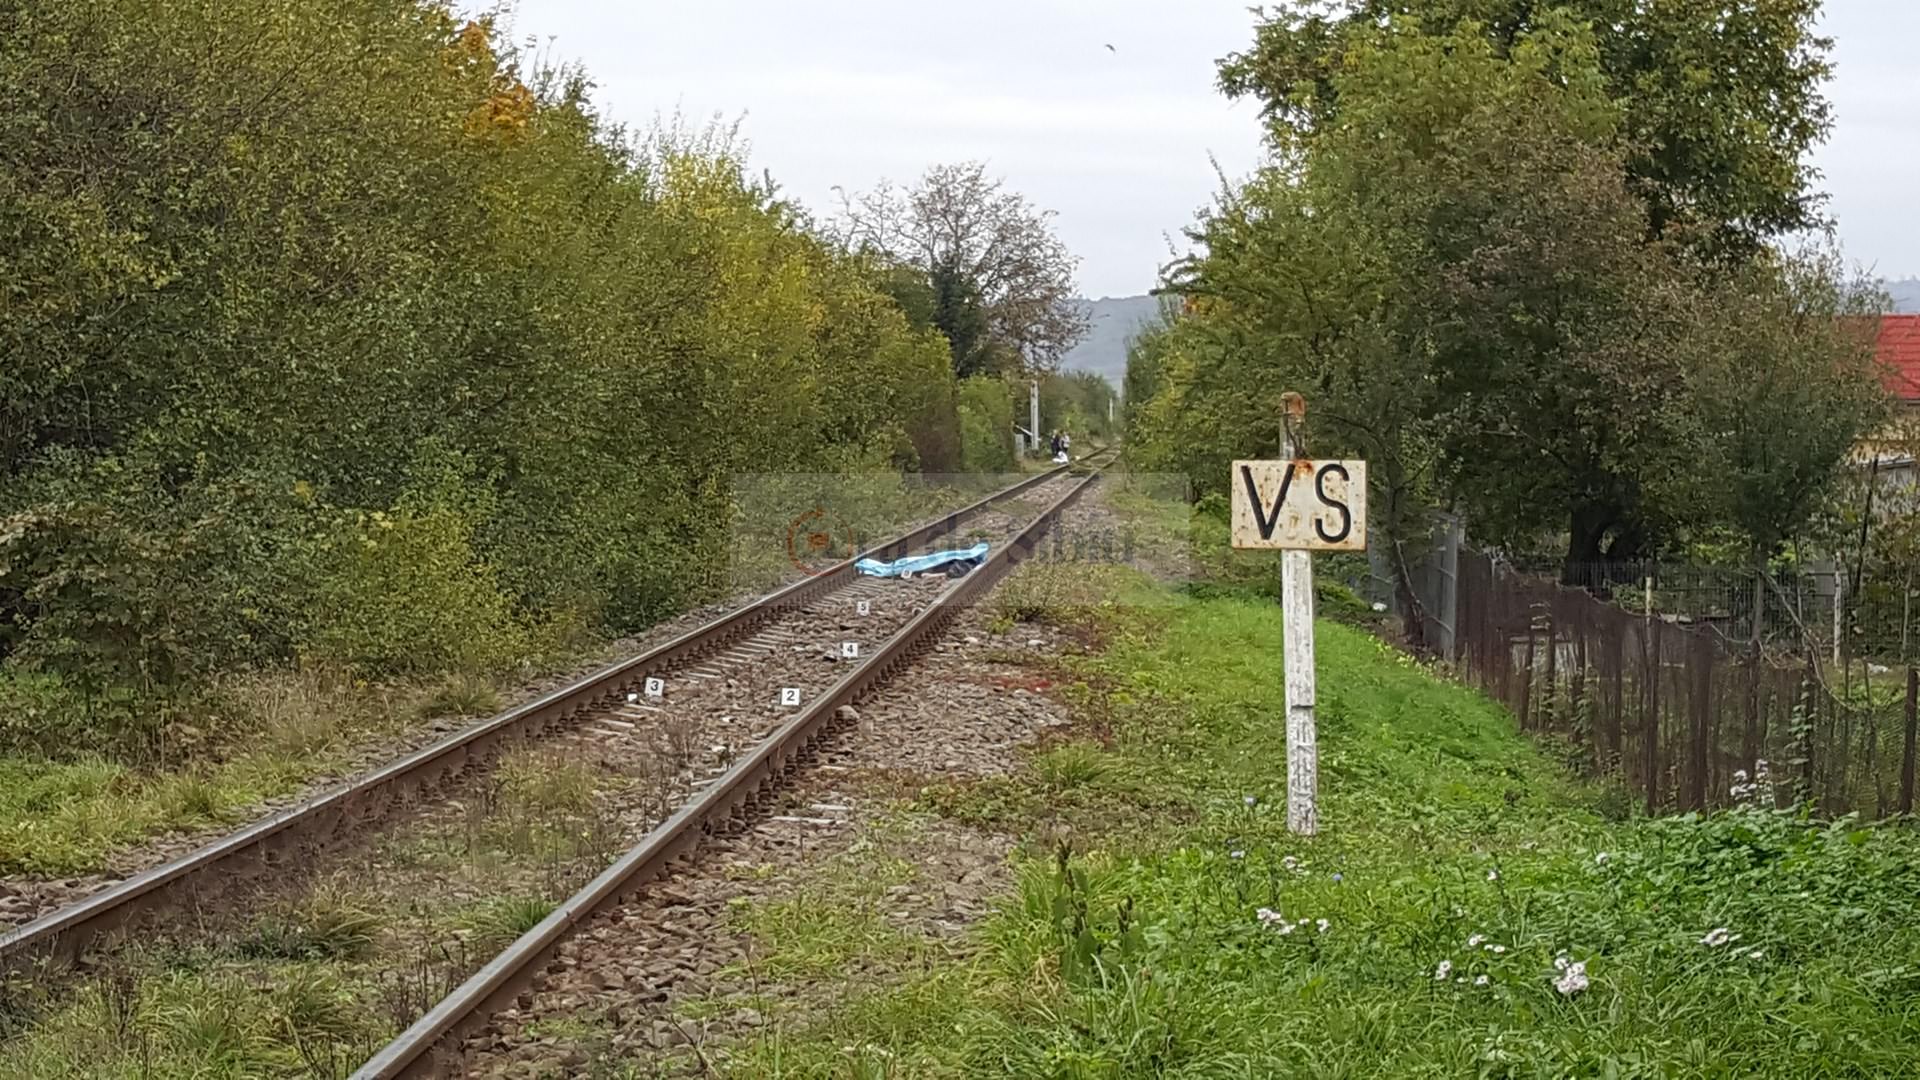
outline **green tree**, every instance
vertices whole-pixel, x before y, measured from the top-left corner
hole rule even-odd
[[[1623,165],[1632,191],[1648,204],[1648,229],[1657,234],[1672,226],[1702,241],[1710,251],[1743,256],[1754,253],[1766,238],[1818,225],[1819,215],[1808,151],[1828,133],[1832,115],[1821,86],[1831,72],[1831,41],[1817,34],[1821,0],[1685,0],[1669,4],[1630,0],[1350,0],[1333,6],[1288,0],[1267,10],[1251,50],[1228,57],[1220,66],[1220,85],[1230,96],[1255,96],[1276,126],[1296,130],[1318,130],[1336,123],[1343,105],[1338,87],[1348,52],[1391,20],[1413,32],[1443,37],[1467,20],[1503,55],[1521,46],[1540,28],[1568,15],[1592,26],[1606,95],[1622,104]]]
[[[1339,66],[1320,84],[1298,84],[1287,108],[1339,107],[1315,120],[1276,126],[1273,165],[1221,198],[1193,231],[1196,255],[1175,267],[1170,286],[1191,299],[1187,314],[1135,355],[1128,381],[1147,392],[1129,400],[1130,437],[1143,461],[1193,474],[1201,492],[1224,481],[1227,460],[1273,452],[1281,390],[1308,395],[1311,450],[1369,457],[1375,540],[1396,559],[1437,504],[1463,510],[1482,540],[1530,549],[1558,532],[1568,565],[1644,555],[1737,518],[1718,468],[1740,460],[1784,528],[1811,505],[1806,478],[1834,468],[1871,405],[1857,349],[1803,327],[1817,309],[1842,315],[1852,304],[1817,300],[1840,289],[1830,272],[1768,255],[1729,265],[1697,258],[1698,248],[1650,226],[1650,211],[1631,175],[1628,108],[1614,97],[1595,32],[1564,13],[1550,12],[1504,39],[1468,21],[1432,34],[1412,18],[1340,28]],[[1725,418],[1729,342],[1785,385],[1808,379],[1819,408],[1775,411],[1767,434],[1805,448],[1805,460],[1745,456],[1738,440],[1758,428]],[[1727,321],[1750,315],[1758,336],[1727,333]]]
[[[550,624],[624,630],[722,589],[732,478],[743,473],[953,465],[960,449],[957,392],[943,335],[905,314],[873,262],[850,256],[766,181],[749,178],[729,131],[630,133],[598,120],[584,72],[545,66],[500,43],[492,27],[421,0],[186,0],[11,1],[0,11],[0,441],[0,655],[96,686],[190,684],[227,667],[326,654],[372,670],[511,663]],[[434,459],[432,499],[421,495],[423,459]],[[473,622],[445,618],[449,596]]]
[[[1815,514],[1842,484],[1852,450],[1889,417],[1887,397],[1876,376],[1873,332],[1886,299],[1878,288],[1846,274],[1837,253],[1814,250],[1760,261],[1715,283],[1702,297],[1696,392],[1703,425],[1711,434],[1703,469],[1713,480],[1703,495],[1731,535],[1737,538],[1755,575],[1751,605],[1759,611],[1764,603],[1764,574],[1790,541],[1802,535]],[[1760,649],[1761,622],[1754,621],[1752,649]]]

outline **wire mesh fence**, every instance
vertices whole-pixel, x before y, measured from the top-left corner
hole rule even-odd
[[[1920,661],[1920,566],[1859,572],[1843,567],[1775,571],[1762,575],[1749,568],[1654,560],[1566,563],[1557,557],[1506,556],[1511,566],[1530,575],[1553,578],[1634,613],[1663,615],[1714,633],[1743,648],[1757,640],[1767,649],[1863,659],[1890,667]]]
[[[1911,812],[1914,798],[1916,680],[1910,671],[1842,678],[1819,655],[1781,655],[1708,620],[1686,622],[1671,614],[1631,610],[1600,595],[1531,574],[1480,551],[1459,551],[1457,613],[1452,656],[1464,677],[1511,708],[1524,730],[1561,737],[1584,770],[1617,779],[1651,813],[1708,809],[1750,799],[1788,805],[1810,800],[1828,815],[1853,811],[1875,817]]]

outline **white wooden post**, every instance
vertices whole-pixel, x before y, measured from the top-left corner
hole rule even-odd
[[[1311,552],[1289,548],[1281,553],[1282,599],[1284,626],[1284,669],[1288,768],[1287,815],[1289,832],[1299,835],[1315,835],[1318,827],[1317,802],[1316,670]],[[1286,396],[1286,408],[1293,422],[1283,427],[1282,459],[1288,461],[1306,457],[1295,425],[1304,418],[1305,401],[1296,394]]]

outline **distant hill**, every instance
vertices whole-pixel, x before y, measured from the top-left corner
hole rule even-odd
[[[1086,337],[1062,358],[1062,369],[1095,372],[1105,378],[1118,390],[1123,384],[1129,342],[1144,329],[1158,323],[1161,317],[1161,298],[1147,295],[1111,298],[1083,302],[1088,315],[1089,329]]]
[[[1886,282],[1886,287],[1893,299],[1893,311],[1897,313],[1920,313],[1920,279],[1906,279],[1906,280]]]

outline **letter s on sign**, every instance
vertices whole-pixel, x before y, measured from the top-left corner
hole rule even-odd
[[[1329,543],[1340,543],[1348,537],[1352,529],[1352,513],[1345,503],[1330,496],[1326,488],[1326,480],[1329,474],[1337,473],[1343,482],[1342,492],[1344,497],[1345,487],[1344,482],[1350,479],[1347,469],[1338,462],[1327,462],[1320,467],[1315,477],[1315,492],[1322,503],[1338,512],[1341,521],[1336,532],[1327,531],[1324,517],[1316,513],[1313,528],[1322,541]]]

